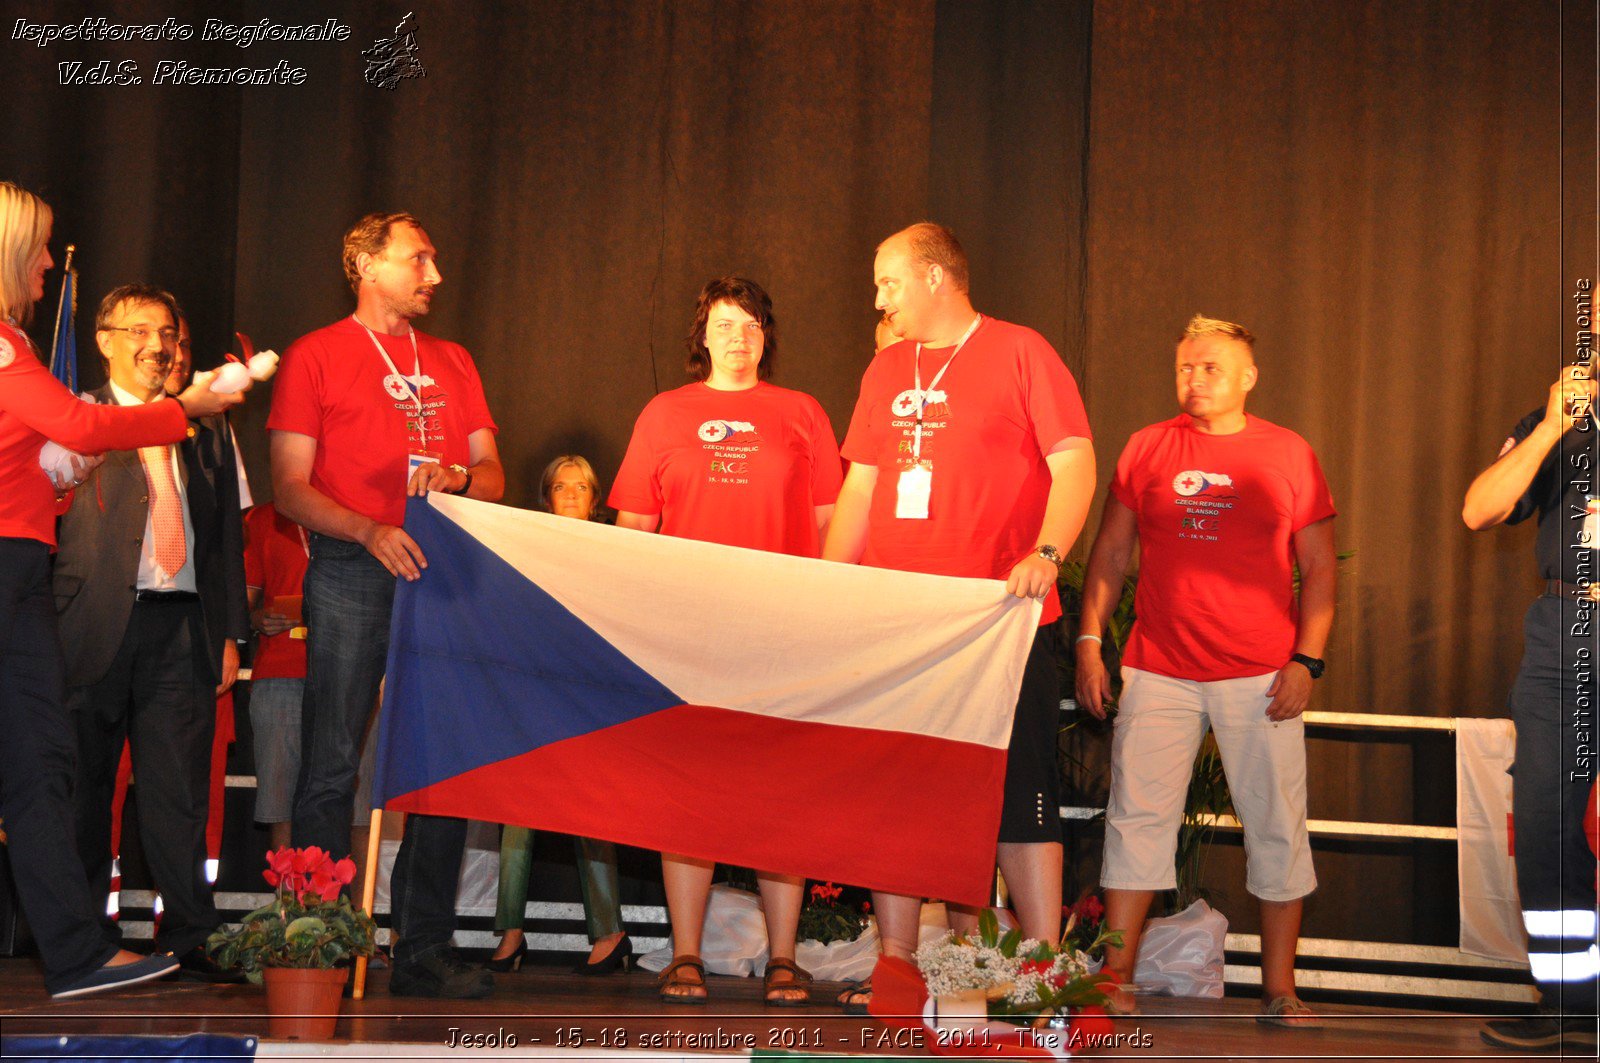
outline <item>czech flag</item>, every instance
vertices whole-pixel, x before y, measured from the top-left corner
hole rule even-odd
[[[989,902],[1011,718],[1041,605],[1007,595],[1002,583],[872,569],[654,535],[434,493],[409,503],[405,527],[429,560],[419,581],[399,584],[394,607],[373,801],[383,808],[548,829],[772,871],[981,905]]]

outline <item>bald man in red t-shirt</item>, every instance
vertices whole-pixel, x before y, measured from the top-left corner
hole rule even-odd
[[[936,574],[1004,580],[1010,594],[1044,599],[1041,626],[1025,668],[1008,754],[997,854],[1024,935],[1052,942],[1060,938],[1062,858],[1055,738],[1059,724],[1059,693],[1055,672],[1055,622],[1061,615],[1055,588],[1060,565],[1081,531],[1092,498],[1095,472],[1090,428],[1077,385],[1059,356],[1036,331],[977,313],[968,296],[968,260],[954,234],[941,225],[920,222],[881,243],[873,265],[878,308],[897,341],[880,350],[865,373],[842,453],[850,463],[823,549],[824,559]],[[909,961],[916,947],[920,898],[873,893],[885,955]],[[839,1003],[859,1011],[864,994],[847,993]]]

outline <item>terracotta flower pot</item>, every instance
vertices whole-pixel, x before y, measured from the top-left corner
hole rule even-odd
[[[349,968],[291,968],[267,967],[263,972],[266,989],[270,1037],[276,1039],[309,1040],[326,1040],[333,1037],[339,1015],[343,990],[350,973]]]

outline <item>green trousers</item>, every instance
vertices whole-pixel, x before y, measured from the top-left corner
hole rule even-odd
[[[612,843],[577,836],[574,840],[589,940],[593,942],[622,930],[618,867],[615,847]],[[523,927],[532,861],[533,830],[509,825],[502,828],[497,908],[495,926],[497,932]]]

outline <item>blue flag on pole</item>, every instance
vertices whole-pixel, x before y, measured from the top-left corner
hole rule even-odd
[[[75,331],[76,271],[70,266],[70,253],[65,271],[57,313],[50,363],[51,373],[72,392],[77,393],[77,365]]]

